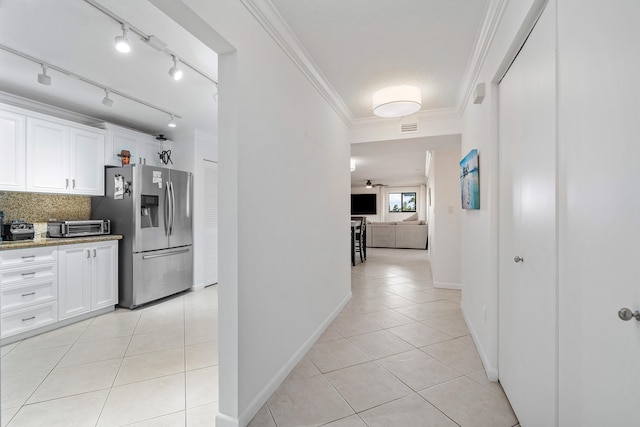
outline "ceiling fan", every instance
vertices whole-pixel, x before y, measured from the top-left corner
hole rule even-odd
[[[386,187],[389,185],[379,183],[375,184],[372,184],[371,180],[367,180],[366,184],[365,185],[366,188],[381,187]]]

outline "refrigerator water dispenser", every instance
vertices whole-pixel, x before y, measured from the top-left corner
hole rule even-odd
[[[150,195],[144,195],[144,193],[141,197],[141,227],[144,228],[154,227],[158,227],[158,214],[159,200],[158,196]]]

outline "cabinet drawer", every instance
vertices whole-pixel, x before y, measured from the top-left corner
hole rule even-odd
[[[53,323],[57,321],[57,302],[51,302],[42,304],[22,310],[18,310],[3,314],[0,318],[0,338],[5,338],[10,336],[37,328]]]
[[[8,250],[0,252],[0,269],[19,267],[42,263],[49,262],[56,262],[57,258],[57,246],[51,247],[44,247],[25,249]]]
[[[26,267],[11,269],[6,269],[0,270],[0,285],[3,289],[6,286],[16,286],[32,284],[36,281],[47,280],[51,280],[57,283],[57,271],[56,264],[34,264],[34,265]]]
[[[49,280],[39,281],[36,283],[11,287],[7,286],[0,288],[0,297],[1,309],[3,313],[9,310],[20,309],[39,304],[52,301],[57,301],[57,281],[53,278]]]

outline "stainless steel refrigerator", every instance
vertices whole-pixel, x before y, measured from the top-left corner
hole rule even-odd
[[[92,197],[92,218],[111,219],[111,233],[124,235],[119,251],[119,306],[131,308],[183,291],[191,287],[193,282],[192,221],[192,173],[147,165],[132,165],[105,169],[105,197]]]

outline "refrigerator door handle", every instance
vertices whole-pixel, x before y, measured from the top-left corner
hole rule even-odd
[[[191,184],[192,176],[190,173],[187,178],[186,208],[186,217],[190,219],[190,206],[191,202],[190,200],[191,188]]]
[[[168,181],[165,187],[165,194],[164,213],[164,217],[165,235],[170,235],[169,222],[170,208],[169,204],[170,202],[169,189],[169,185]]]
[[[170,182],[171,206],[171,216],[170,231],[170,235],[174,234],[173,233],[173,229],[175,217],[175,196],[173,184],[174,183]]]
[[[183,249],[170,252],[163,253],[161,254],[143,255],[142,259],[150,259],[154,258],[163,257],[184,253],[189,251],[188,247],[187,249]]]

